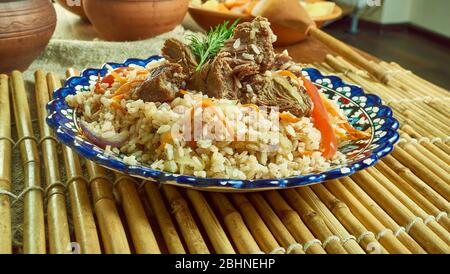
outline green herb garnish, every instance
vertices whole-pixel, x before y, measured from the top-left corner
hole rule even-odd
[[[190,35],[188,38],[191,42],[189,46],[193,52],[197,56],[198,60],[200,60],[196,69],[198,71],[200,70],[207,60],[215,56],[224,45],[224,42],[232,36],[234,28],[240,19],[237,19],[232,25],[228,27],[229,22],[227,21],[222,24],[210,29],[206,36],[207,37],[200,38],[195,35]]]

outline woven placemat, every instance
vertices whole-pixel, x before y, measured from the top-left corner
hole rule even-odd
[[[60,78],[53,73],[35,72],[33,83],[24,84],[23,75],[17,71],[10,77],[0,75],[0,253],[233,253],[356,253],[450,253],[450,202],[449,147],[450,119],[448,113],[449,93],[394,64],[380,63],[395,79],[388,85],[380,84],[341,58],[329,55],[325,63],[306,65],[315,67],[325,73],[338,75],[347,82],[361,85],[367,92],[377,94],[392,108],[401,124],[400,132],[402,137],[392,154],[373,167],[346,178],[306,187],[286,190],[244,194],[207,193],[137,180],[126,176],[115,174],[79,157],[68,148],[59,144],[48,127],[44,126],[45,104],[49,99],[49,92],[61,85]],[[15,115],[15,122],[10,123],[10,118]]]

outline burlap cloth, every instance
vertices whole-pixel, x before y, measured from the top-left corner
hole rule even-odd
[[[55,4],[58,20],[55,32],[45,51],[40,55],[24,73],[30,108],[33,120],[34,133],[39,141],[39,129],[35,117],[37,116],[34,89],[34,71],[41,69],[47,72],[52,71],[63,77],[67,68],[75,68],[81,70],[88,67],[98,67],[107,62],[121,62],[128,58],[146,58],[152,55],[159,54],[164,41],[170,37],[185,40],[186,35],[193,32],[188,30],[199,31],[199,28],[188,15],[182,23],[170,32],[145,40],[133,42],[110,42],[100,39],[93,26]],[[21,199],[13,201],[12,212],[12,218],[15,252],[21,252],[22,227],[23,219],[23,204]],[[18,148],[13,149],[12,175],[12,191],[16,196],[23,192],[23,170]],[[41,171],[41,184],[45,189],[45,178]],[[17,140],[14,120],[13,122],[13,139]],[[59,158],[62,163],[62,155]],[[62,179],[66,179],[64,173]]]

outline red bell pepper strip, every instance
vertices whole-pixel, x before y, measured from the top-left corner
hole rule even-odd
[[[312,121],[317,129],[321,132],[321,148],[323,151],[323,156],[327,159],[332,159],[335,154],[337,150],[337,143],[335,134],[333,129],[329,120],[328,114],[325,107],[318,90],[314,84],[303,76],[301,76],[301,79],[307,92],[310,97],[313,104],[311,115]]]
[[[106,76],[102,79],[101,83],[105,83],[108,84],[109,87],[113,85],[111,84],[113,84],[115,80],[113,76],[112,75],[108,75]]]

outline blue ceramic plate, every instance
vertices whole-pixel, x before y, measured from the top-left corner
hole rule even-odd
[[[251,191],[302,186],[351,175],[357,171],[372,166],[381,158],[390,153],[399,137],[397,130],[400,124],[392,116],[392,110],[383,104],[381,99],[374,95],[364,93],[360,87],[346,84],[339,78],[335,76],[324,76],[318,70],[311,68],[303,68],[303,73],[306,77],[311,79],[326,96],[335,100],[347,116],[352,125],[361,131],[371,127],[372,135],[370,139],[354,141],[340,147],[339,150],[347,156],[347,163],[342,166],[332,166],[328,171],[287,178],[275,179],[247,180],[239,180],[215,178],[201,178],[163,172],[151,169],[149,165],[128,165],[123,162],[123,155],[115,156],[105,154],[103,149],[93,144],[84,137],[78,127],[76,113],[76,109],[69,107],[65,101],[65,97],[80,90],[89,90],[90,83],[96,80],[99,72],[102,77],[108,72],[104,65],[100,70],[91,68],[84,70],[80,77],[72,77],[67,80],[63,88],[56,90],[53,95],[53,100],[47,105],[49,114],[46,121],[55,130],[57,138],[82,156],[108,168],[133,176],[179,186],[197,188],[203,190],[226,191]],[[133,64],[144,66],[150,62],[160,59],[160,56],[153,56],[145,60],[137,59],[129,59],[122,63],[108,63],[111,67],[116,68]]]

